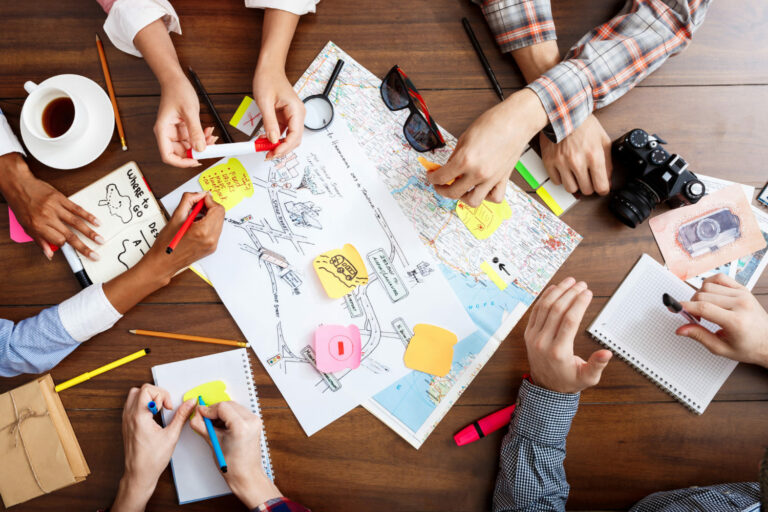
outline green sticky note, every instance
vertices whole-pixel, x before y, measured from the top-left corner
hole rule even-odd
[[[515,166],[516,169],[523,178],[533,189],[537,189],[540,185],[524,165],[522,161],[518,161]]]

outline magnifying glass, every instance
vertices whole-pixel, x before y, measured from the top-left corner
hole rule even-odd
[[[305,128],[309,130],[316,131],[322,130],[330,125],[334,116],[334,109],[332,104],[328,97],[341,70],[344,64],[343,60],[339,59],[325,88],[322,94],[318,94],[307,97],[303,100],[306,110],[306,115],[304,123]]]

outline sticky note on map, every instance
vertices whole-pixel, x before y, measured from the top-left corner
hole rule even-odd
[[[34,241],[25,231],[16,218],[14,213],[9,206],[8,211],[9,220],[10,236],[11,240],[17,243],[24,243]]]
[[[511,208],[505,199],[500,203],[495,203],[488,201],[484,201],[476,208],[471,207],[462,201],[458,201],[455,209],[456,213],[459,218],[476,238],[481,240],[486,239],[492,235],[499,227],[503,221],[511,217]]]
[[[404,362],[407,368],[442,377],[450,372],[454,349],[454,345],[459,341],[455,334],[443,328],[428,324],[418,324],[414,326],[414,334],[409,343],[404,356]]]
[[[423,157],[419,156],[418,159],[419,163],[425,168],[428,173],[435,171],[441,168],[441,165],[430,161]],[[455,180],[452,180],[446,184],[451,186]]]
[[[348,368],[355,369],[359,367],[361,362],[361,339],[359,330],[356,325],[343,326],[339,325],[321,325],[316,329],[314,339],[314,347],[316,362],[316,368],[322,373],[334,373]]]
[[[496,271],[491,264],[486,261],[484,261],[480,266],[481,269],[498,288],[502,291],[506,289],[508,285],[503,279]]]
[[[262,118],[260,111],[254,100],[248,96],[245,96],[229,122],[230,125],[249,136],[251,135]]]
[[[326,252],[315,258],[313,265],[323,287],[330,298],[340,298],[354,290],[357,286],[366,284],[368,280],[367,270],[363,260],[355,247],[350,244],[346,244],[340,249],[335,249]]]
[[[232,400],[226,392],[226,384],[220,380],[216,380],[202,384],[186,392],[183,396],[183,401],[185,402],[191,399],[197,399],[198,396],[201,396],[207,405],[212,405],[220,402]]]
[[[203,190],[210,191],[214,199],[228,210],[235,206],[247,197],[251,197],[254,193],[253,183],[246,169],[238,159],[234,158],[230,158],[227,162],[213,166],[205,171],[200,175],[199,182]]]

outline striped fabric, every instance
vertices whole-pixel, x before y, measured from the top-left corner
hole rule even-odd
[[[493,499],[493,512],[512,511],[564,511],[569,491],[564,468],[566,439],[573,418],[578,408],[579,395],[558,393],[538,387],[524,379],[519,392],[517,408],[501,447],[500,467]],[[734,483],[703,487],[696,487],[652,494],[631,508],[631,512],[681,512],[705,510],[715,512],[750,512],[759,510],[760,491],[758,483]]]
[[[703,21],[712,0],[628,0],[623,9],[612,19],[589,32],[570,50],[563,61],[527,86],[538,95],[548,115],[551,125],[545,132],[558,142],[564,139],[592,113],[616,100],[664,63],[667,58],[683,50]],[[509,51],[555,38],[549,0],[487,0],[480,5],[502,51]]]

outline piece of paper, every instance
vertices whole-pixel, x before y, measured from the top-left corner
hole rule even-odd
[[[478,207],[474,208],[458,200],[456,207],[456,214],[473,235],[476,239],[482,240],[486,239],[492,235],[501,225],[505,220],[510,218],[512,213],[509,204],[504,200],[500,203],[496,203],[489,201],[483,201]]]
[[[711,194],[732,185],[737,184],[742,188],[748,203],[751,203],[754,196],[755,188],[749,185],[739,183],[696,173],[696,177],[705,185],[705,194]]]
[[[8,207],[9,224],[10,232],[10,236],[11,240],[17,243],[26,243],[34,240],[28,235],[26,233],[23,228],[19,223],[10,207]]]
[[[528,148],[521,156],[515,167],[520,174],[532,189],[537,189],[549,179],[549,177],[541,159],[532,148]]]
[[[191,399],[197,399],[198,396],[202,397],[206,405],[212,405],[221,402],[231,400],[226,390],[226,383],[221,380],[215,380],[201,384],[187,391],[183,396],[182,401],[185,402]]]
[[[427,324],[416,324],[414,328],[414,335],[410,341],[404,356],[405,365],[411,369],[436,376],[443,377],[449,373],[453,359],[454,347],[458,340],[455,334],[443,328]]]
[[[262,115],[255,101],[248,96],[245,96],[238,107],[230,121],[229,124],[248,136],[251,136],[256,127],[262,118]]]
[[[480,267],[483,271],[489,278],[499,289],[503,291],[508,285],[503,279],[487,261],[484,261]]]
[[[319,371],[325,373],[334,373],[346,369],[355,369],[360,366],[361,358],[361,341],[359,329],[356,325],[345,326],[335,325],[324,325],[317,328],[314,338],[314,348],[316,360],[316,366]]]
[[[307,434],[311,435],[411,371],[403,365],[404,335],[417,323],[439,324],[464,338],[477,329],[438,266],[436,258],[422,242],[419,235],[382,182],[377,170],[362,152],[344,123],[336,122],[331,130],[304,133],[300,148],[278,160],[265,161],[263,153],[241,157],[254,185],[254,193],[228,211],[216,252],[199,262],[215,287],[218,294],[283,395]],[[356,325],[360,332],[363,352],[360,368],[334,373],[334,385],[322,377],[310,362],[314,332],[320,324]],[[319,253],[353,243],[369,274],[369,280],[340,299],[329,299],[312,265]],[[162,200],[170,210],[178,203],[183,193],[199,187],[195,178]],[[352,275],[344,262],[339,262],[342,272],[335,275]]]
[[[674,209],[650,219],[649,224],[666,264],[673,273],[682,279],[687,279],[764,248],[766,243],[750,206],[740,186],[733,185],[705,196],[695,204]]]
[[[767,246],[749,255],[743,257],[731,263],[731,276],[738,282],[750,290],[752,290],[768,264],[768,213],[758,208],[753,206],[752,209],[761,231],[762,235],[766,242]]]
[[[550,181],[547,181],[535,191],[552,211],[555,215],[560,216],[568,210],[572,206],[578,202],[578,198],[566,190],[563,185],[556,185]]]
[[[202,189],[210,191],[215,201],[224,206],[225,210],[229,210],[241,202],[244,198],[253,196],[254,190],[253,184],[249,175],[242,163],[236,158],[231,158],[225,162],[209,168],[200,175],[199,182]]]
[[[350,244],[345,244],[342,248],[328,251],[318,256],[313,262],[314,269],[328,297],[336,299],[344,296],[351,292],[358,286],[366,284],[368,280],[368,273],[363,260],[355,247]]]

